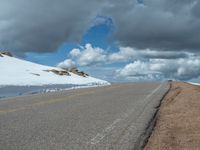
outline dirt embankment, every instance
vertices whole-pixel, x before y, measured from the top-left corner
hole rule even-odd
[[[150,137],[148,142],[144,149],[147,150],[200,150],[200,86],[191,85],[186,83],[172,82],[172,86],[169,92],[164,99],[160,108],[156,125],[152,134]]]

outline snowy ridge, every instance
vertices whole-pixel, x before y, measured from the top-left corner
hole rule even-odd
[[[27,61],[1,54],[0,59],[0,87],[11,86],[41,86],[46,85],[63,84],[84,85],[109,85],[110,83],[106,81],[94,78],[89,76],[85,77],[80,76],[75,74],[69,71],[69,75],[58,75],[52,72],[48,72],[44,70],[53,70],[53,69],[62,71],[62,69],[56,67],[52,67],[38,64]]]
[[[200,83],[189,82],[187,82],[191,84],[200,86]]]

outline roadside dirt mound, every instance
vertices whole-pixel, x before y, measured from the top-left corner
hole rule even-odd
[[[153,132],[149,140],[149,141],[144,149],[147,150],[196,150],[200,149],[200,86],[197,86],[186,83],[176,82],[172,82],[172,86],[169,93],[166,96],[162,102],[159,112],[157,123]]]

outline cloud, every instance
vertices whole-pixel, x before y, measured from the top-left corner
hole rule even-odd
[[[108,56],[110,61],[112,62],[113,60],[113,62],[118,61],[127,61],[133,59],[135,57],[137,57],[138,53],[137,51],[132,48],[128,47],[120,47],[119,49],[121,50],[117,51],[119,52],[113,53]]]
[[[70,52],[71,57],[72,57],[79,66],[93,66],[105,63],[107,61],[107,57],[106,52],[102,49],[98,47],[92,47],[92,45],[90,44],[86,44],[85,47],[83,47],[79,49],[72,49]]]
[[[141,59],[145,58],[148,59],[150,58],[169,59],[184,58],[189,56],[187,55],[191,55],[191,53],[185,52],[167,51],[159,51],[147,49],[139,50],[134,49],[136,48],[126,47],[120,47],[118,52],[110,54],[108,57],[111,62],[116,61],[116,62],[123,61],[128,61],[137,59],[141,58]]]
[[[136,1],[128,0],[123,1],[117,1],[110,7],[106,9],[105,14],[110,15],[114,22],[116,26],[116,37],[122,46],[128,47],[133,47],[139,49],[148,49],[146,48],[163,51],[164,50],[170,50],[178,51],[176,50],[189,51],[199,51],[200,45],[200,23],[199,19],[200,15],[200,4],[199,0],[148,0],[140,1],[139,5]]]
[[[72,49],[70,52],[70,55],[73,57],[77,57],[81,55],[81,53],[80,49],[74,48],[76,49]]]
[[[61,64],[66,64],[65,62],[66,60],[68,65],[68,61],[69,62],[73,62],[73,66],[75,64],[79,66],[95,66],[103,64],[105,64],[107,60],[107,56],[106,51],[98,47],[94,47],[90,44],[89,43],[84,46],[85,47],[76,48],[72,49],[69,53],[69,58],[68,58],[63,62],[58,63]],[[71,67],[70,66],[70,65],[67,66]]]
[[[194,58],[190,58],[170,59],[151,59],[148,61],[143,61],[139,60],[132,63],[127,64],[124,68],[116,70],[116,74],[120,77],[123,77],[128,79],[132,77],[139,80],[150,80],[155,79],[153,80],[164,79],[172,79],[185,80],[189,80],[200,77],[200,58],[198,57],[192,57]]]
[[[142,62],[138,60],[139,61],[136,61],[133,63],[128,64],[122,69],[118,71],[121,77],[122,76],[145,76],[143,75],[158,73],[154,71],[150,69],[149,70],[150,65],[149,63],[143,62]]]
[[[107,17],[113,20],[116,30],[113,38],[119,42],[124,47],[133,47],[137,49],[143,49],[175,51],[199,51],[200,47],[200,23],[199,19],[200,15],[200,2],[197,0],[140,0],[100,0],[87,0],[87,5],[85,5],[85,1],[79,0],[74,1],[62,0],[57,1],[51,0],[36,0],[32,1],[22,0],[0,0],[1,4],[0,7],[1,11],[0,18],[0,31],[1,35],[0,40],[0,48],[5,49],[10,49],[18,53],[23,53],[28,51],[41,52],[48,52],[55,51],[62,43],[72,41],[78,42],[86,31],[87,29],[99,22],[101,23]],[[98,16],[106,16],[101,18],[97,19],[95,23],[91,22]]]
[[[23,0],[0,0],[1,5],[0,6],[1,13],[0,14],[0,34],[1,32],[0,41],[0,48],[5,49],[13,50],[18,53],[23,53],[28,51],[41,52],[48,52],[55,51],[62,43],[67,42],[74,41],[78,42],[91,23],[92,19],[96,17],[99,11],[104,3],[100,2],[96,0],[88,0],[85,6],[85,1],[79,0],[74,1],[64,0],[55,1],[53,0],[35,0],[31,1]]]
[[[75,66],[77,64],[75,62],[70,59],[66,59],[65,61],[61,62],[57,65],[57,67],[62,68],[70,68]]]
[[[119,47],[119,50],[120,51],[107,53],[106,50],[103,49],[98,47],[94,47],[90,44],[89,43],[84,46],[85,47],[76,48],[72,49],[69,53],[69,57],[67,60],[69,59],[74,61],[77,65],[82,66],[91,66],[116,63],[124,62],[128,62],[140,59],[144,60],[153,59],[173,59],[184,58],[189,57],[193,55],[193,53],[184,52],[166,51],[157,51],[148,49],[142,50],[137,50],[133,48],[129,47]]]
[[[147,49],[141,50],[137,50],[133,48],[129,47],[119,47],[119,51],[107,53],[104,49],[98,47],[94,47],[90,44],[86,44],[84,47],[76,48],[71,50],[69,54],[69,58],[62,62],[57,66],[62,67],[70,67],[76,65],[80,67],[84,67],[85,66],[90,68],[90,69],[95,67],[104,68],[106,67],[112,70],[107,70],[109,73],[109,81],[112,75],[112,80],[116,79],[117,80],[135,80],[133,81],[140,80],[161,80],[172,79],[185,80],[189,80],[197,78],[200,78],[200,58],[198,53],[185,52],[167,51],[159,51]],[[119,64],[122,65],[125,63],[127,63],[123,68],[119,68]],[[109,66],[115,66],[114,68]]]

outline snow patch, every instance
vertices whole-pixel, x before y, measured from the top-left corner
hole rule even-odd
[[[200,83],[188,82],[189,83],[195,85],[200,86]]]
[[[23,60],[13,57],[11,57],[7,55],[1,54],[4,57],[0,57],[0,98],[16,96],[33,94],[38,93],[44,93],[65,90],[81,88],[92,87],[103,86],[110,85],[110,83],[106,81],[89,76],[81,76],[66,70],[60,68],[47,66],[38,64]]]
[[[52,72],[48,72],[44,70],[56,70],[65,71],[61,69],[60,68],[47,66],[34,63],[5,55],[2,55],[5,57],[0,57],[0,86],[25,86],[29,85],[34,86],[51,85],[58,84],[63,84],[84,85],[90,84],[105,85],[109,85],[110,83],[106,81],[94,78],[90,76],[84,77],[75,74],[69,71],[69,75],[58,75]]]

